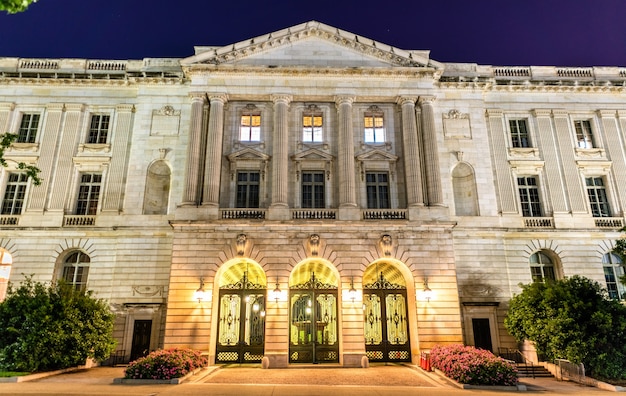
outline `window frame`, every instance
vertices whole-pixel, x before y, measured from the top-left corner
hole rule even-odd
[[[79,175],[75,211],[75,215],[82,215],[86,216],[95,215],[98,213],[100,202],[100,197],[102,190],[102,185],[103,177],[102,173],[94,172],[81,172]],[[91,180],[86,180],[87,175]]]
[[[603,254],[602,261],[603,270],[607,292],[610,298],[621,300],[626,299],[626,287],[620,282],[620,278],[625,274],[626,270],[625,266],[620,257],[610,252]],[[610,271],[609,275],[606,271]]]
[[[262,115],[260,111],[244,111],[239,117],[239,126],[238,141],[244,143],[256,143],[261,141],[262,123]],[[244,124],[244,119],[248,118],[249,122],[248,125]],[[258,125],[255,124],[254,119],[258,117]],[[244,137],[244,132],[246,132],[248,136]]]
[[[250,170],[240,169],[242,170],[237,170],[235,188],[235,208],[247,208],[251,209],[260,208],[261,172],[257,170]],[[257,180],[255,181],[250,179],[250,175],[257,175]],[[246,180],[240,180],[241,176],[245,174],[248,176]],[[241,199],[241,195],[242,190],[245,190],[243,199]],[[256,185],[256,191],[253,189]]]
[[[365,176],[366,200],[368,209],[391,209],[391,194],[390,177],[389,172],[381,171],[366,171]],[[382,181],[378,179],[381,176],[385,176],[386,180]],[[376,180],[369,180],[372,175]],[[386,195],[386,197],[381,197],[381,195]]]
[[[369,109],[363,113],[364,133],[363,137],[365,144],[383,144],[387,143],[385,119],[384,111],[375,109]],[[376,120],[380,118],[380,126],[377,126]],[[372,137],[368,138],[368,130],[371,130],[371,136]],[[369,123],[372,127],[368,127],[368,118],[372,121]],[[382,140],[376,139],[382,135]]]
[[[109,140],[111,132],[111,115],[106,113],[92,113],[90,117],[90,121],[89,126],[87,134],[86,144],[107,144]],[[94,126],[94,121],[98,124]],[[106,124],[106,127],[103,127],[103,124]]]
[[[580,149],[589,149],[598,148],[595,135],[593,131],[592,123],[590,119],[579,119],[573,121],[574,125],[574,129],[576,142],[576,147]]]
[[[302,113],[302,143],[311,143],[315,144],[324,142],[324,115],[322,111],[315,106],[305,109]],[[320,123],[319,127],[316,127],[315,123],[315,119],[319,117]],[[311,119],[310,125],[308,127],[306,121],[307,118]],[[317,128],[320,131],[316,131]]]
[[[593,218],[612,217],[611,204],[609,198],[609,194],[607,191],[607,178],[604,176],[584,176],[584,183],[590,210]],[[602,182],[601,186],[596,184],[598,180]],[[589,180],[592,180],[593,185],[589,185]]]
[[[541,198],[540,179],[538,175],[517,175],[518,198],[520,203],[521,212],[523,217],[544,217],[544,211]],[[526,183],[530,180],[534,181],[535,185],[525,184],[520,184],[521,179]],[[523,196],[524,191],[527,198],[526,201]]]
[[[512,148],[533,148],[532,143],[530,131],[528,118],[508,118],[509,130],[509,137],[510,143]],[[522,122],[525,130],[525,134],[520,130],[520,126]]]
[[[14,141],[17,143],[36,143],[36,141],[41,123],[41,113],[37,112],[22,112],[19,124],[17,131],[17,139]],[[36,124],[37,125],[33,126],[33,120],[36,116]],[[25,125],[25,118],[28,118],[27,125]]]
[[[66,282],[77,290],[85,290],[87,286],[91,261],[90,256],[81,250],[70,250],[65,256],[62,261],[60,268],[59,278]],[[87,260],[82,260],[84,256]],[[70,274],[72,279],[68,279]],[[72,260],[75,255],[76,259]]]
[[[8,172],[6,178],[7,182],[6,182],[1,203],[0,210],[0,215],[21,215],[25,207],[27,190],[29,185],[29,176],[24,172]],[[12,196],[8,198],[7,194],[12,194]],[[17,177],[17,180],[12,180],[10,179]],[[10,203],[10,207],[8,207],[7,203]]]
[[[557,270],[557,264],[553,258],[548,254],[544,251],[537,251],[530,256],[528,260],[531,273],[531,278],[533,283],[540,282],[552,281],[556,281],[559,277]],[[551,274],[546,274],[546,268],[551,268]],[[542,262],[544,257],[547,261],[546,263]],[[534,256],[539,260],[533,261]]]
[[[301,208],[306,209],[322,209],[326,208],[326,172],[323,170],[302,170],[300,177],[300,200]],[[311,180],[305,180],[310,176],[311,176]],[[313,180],[318,178],[321,180]]]

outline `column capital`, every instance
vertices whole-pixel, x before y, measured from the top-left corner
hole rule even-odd
[[[567,118],[569,115],[568,111],[564,109],[552,109],[552,113],[553,117],[558,118]]]
[[[188,94],[191,99],[192,102],[196,102],[199,101],[203,102],[206,101],[206,93],[204,92],[191,92]]]
[[[355,96],[347,95],[338,95],[334,97],[335,104],[337,105],[346,104],[352,105],[354,102],[356,98]]]
[[[615,118],[618,113],[618,111],[616,110],[609,110],[599,109],[601,110],[597,110],[596,112],[600,118]]]
[[[414,96],[398,96],[396,99],[396,103],[400,105],[409,104],[415,105],[418,99],[418,97]]]
[[[422,95],[424,96],[419,96],[418,103],[421,105],[432,105],[436,98],[434,95]]]
[[[134,105],[130,104],[121,104],[116,106],[116,111],[121,112],[127,112],[134,113],[135,111],[136,110]]]
[[[285,105],[289,105],[292,100],[292,95],[286,94],[273,94],[269,96],[274,104],[280,103],[284,103]]]
[[[552,113],[551,114],[551,110],[547,109],[534,109],[530,112],[536,117],[550,117]]]
[[[228,95],[225,93],[207,93],[210,103],[212,103],[219,102],[223,104],[227,102],[228,100]]]
[[[504,113],[505,112],[501,109],[494,108],[492,109],[486,109],[486,116],[489,117],[493,117],[498,118],[503,117]]]

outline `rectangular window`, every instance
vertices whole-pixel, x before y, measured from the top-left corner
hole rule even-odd
[[[366,176],[367,204],[369,209],[390,209],[388,173],[367,173]]]
[[[110,116],[108,115],[96,115],[91,115],[91,121],[87,143],[92,144],[106,144],[109,130]]]
[[[260,141],[260,135],[261,115],[256,115],[249,114],[241,116],[240,133],[240,141],[247,142]]]
[[[531,147],[529,137],[526,119],[516,119],[512,120],[509,120],[512,147],[517,148],[526,148]]]
[[[23,114],[22,117],[19,130],[17,140],[18,143],[34,143],[35,141],[40,119],[40,114]]]
[[[18,215],[22,213],[26,190],[28,182],[28,176],[24,173],[10,173],[8,176],[8,180],[2,204],[1,214],[6,215]]]
[[[81,174],[77,203],[76,215],[96,215],[101,186],[101,182],[102,174]]]
[[[260,176],[259,172],[238,172],[237,177],[237,184],[236,207],[239,208],[259,208],[259,186]]]
[[[383,115],[378,113],[374,114],[371,113],[369,114],[366,113],[364,118],[365,132],[365,143],[385,143],[385,131],[384,124]]]
[[[542,213],[538,187],[537,178],[533,176],[529,177],[517,177],[520,200],[522,211],[524,217],[542,217]]]
[[[305,113],[303,116],[303,142],[323,142],[323,118],[321,113]]]
[[[302,172],[302,182],[301,186],[302,192],[302,208],[325,208],[325,191],[324,172]]]
[[[577,147],[582,148],[594,148],[593,136],[591,126],[591,122],[588,120],[576,120],[574,124],[576,132]]]
[[[593,217],[611,217],[611,213],[603,178],[601,177],[588,177],[590,178],[585,178],[588,195],[589,200]]]

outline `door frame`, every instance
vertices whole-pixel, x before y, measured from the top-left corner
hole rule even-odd
[[[463,318],[465,334],[465,345],[475,346],[472,319],[489,319],[489,326],[491,335],[492,347],[494,353],[498,355],[500,347],[500,338],[498,329],[497,310],[500,302],[463,302]]]

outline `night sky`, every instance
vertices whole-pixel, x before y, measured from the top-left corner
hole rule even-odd
[[[186,1],[142,0],[40,0],[24,13],[13,15],[0,12],[0,57],[119,59],[141,59],[147,57],[169,57],[180,58],[192,55],[194,45],[223,46],[308,21],[314,20],[403,49],[430,50],[432,59],[443,62],[459,62],[489,65],[626,66],[626,0],[451,0],[373,1],[316,0],[300,1],[270,0],[260,1],[238,0],[190,0]]]

